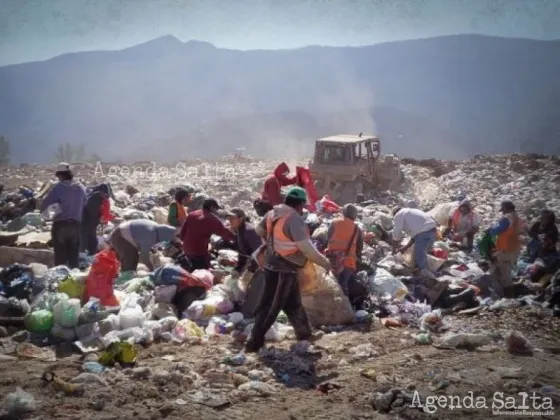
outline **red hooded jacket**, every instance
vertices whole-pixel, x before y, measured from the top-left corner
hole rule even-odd
[[[264,184],[261,199],[268,202],[274,206],[282,203],[282,199],[280,194],[281,190],[281,187],[297,184],[297,176],[290,177],[285,174],[289,171],[289,167],[285,162],[281,162],[271,175],[266,180]]]

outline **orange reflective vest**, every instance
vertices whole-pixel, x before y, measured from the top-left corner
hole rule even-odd
[[[178,202],[175,202],[177,207],[177,217],[180,224],[181,225],[185,222],[187,215],[186,209],[185,208],[182,203]]]
[[[345,254],[342,260],[342,263],[344,267],[355,270],[357,266],[357,258],[356,254],[358,237],[354,233],[357,227],[352,219],[345,218],[341,218],[333,221],[332,225],[333,227],[333,232],[329,240],[327,248],[328,252],[340,252]],[[348,253],[346,254],[347,249]]]
[[[462,214],[459,208],[457,208],[453,213],[451,218],[452,220],[452,226],[456,228],[459,224],[461,219]],[[474,215],[471,210],[471,212],[466,215],[466,217],[470,219],[471,224],[471,226],[473,221]]]
[[[510,222],[510,224],[507,230],[497,236],[496,247],[496,251],[507,252],[519,252],[521,246],[520,241],[520,230],[521,222],[519,216],[515,213],[514,213],[504,215],[506,216]]]
[[[284,227],[287,220],[294,212],[290,212],[287,214],[282,216],[273,222],[273,218],[274,212],[272,211],[266,216],[267,218],[266,222],[267,238],[272,232],[273,236],[273,246],[276,253],[283,257],[295,254],[300,251],[297,246],[284,232]],[[310,231],[306,230],[308,236]],[[273,223],[274,225],[274,231],[273,228]]]

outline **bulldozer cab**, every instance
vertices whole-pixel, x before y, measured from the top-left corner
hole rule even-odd
[[[333,136],[320,139],[316,141],[314,158],[312,166],[319,170],[327,170],[327,166],[332,166],[335,172],[346,173],[352,176],[352,174],[373,175],[375,162],[380,154],[380,142],[378,138],[374,137],[364,137],[345,135],[347,136]]]
[[[394,173],[399,171],[398,160],[391,159],[391,168],[387,168],[386,161],[381,162],[381,147],[379,137],[359,135],[338,135],[318,139],[315,144],[314,159],[310,166],[312,176],[317,182],[316,186],[320,194],[329,194],[336,201],[340,203],[351,202],[355,200],[357,194],[365,193],[364,186],[381,186],[399,175]]]

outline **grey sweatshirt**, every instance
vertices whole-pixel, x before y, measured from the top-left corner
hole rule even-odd
[[[175,236],[177,232],[176,228],[171,226],[160,224],[150,220],[140,219],[122,223],[119,227],[124,238],[138,248],[140,255],[140,261],[148,267],[149,270],[154,270],[150,260],[150,249],[155,245],[162,242],[171,241]]]

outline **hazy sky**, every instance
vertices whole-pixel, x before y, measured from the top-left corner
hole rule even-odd
[[[171,34],[184,41],[191,39],[205,40],[219,47],[238,49],[265,49],[290,48],[313,44],[318,45],[362,45],[394,40],[462,33],[473,33],[542,39],[560,39],[560,0],[0,0],[0,65],[46,59],[63,53],[87,50],[120,49],[164,35]]]

